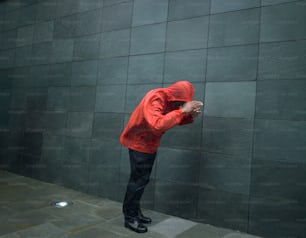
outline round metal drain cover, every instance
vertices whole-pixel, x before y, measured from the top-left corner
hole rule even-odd
[[[52,206],[56,207],[57,208],[62,208],[72,205],[73,203],[69,201],[54,201],[56,202],[52,202],[51,205]]]

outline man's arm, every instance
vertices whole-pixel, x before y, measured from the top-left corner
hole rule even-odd
[[[166,114],[163,114],[165,104],[164,103],[160,98],[155,98],[157,99],[152,99],[147,103],[146,104],[144,108],[144,116],[147,122],[148,122],[152,129],[163,132],[168,130],[174,127],[175,126],[180,124],[184,116],[182,109],[180,109],[174,110]]]
[[[177,125],[181,125],[191,123],[193,122],[192,114],[191,113],[199,108],[199,105],[203,103],[195,101],[185,103],[180,109],[174,110],[166,114],[163,114],[164,109],[165,105],[165,101],[162,98],[155,95],[152,95],[145,104],[144,111],[144,115],[146,120],[149,124],[154,130],[163,132],[172,128]]]

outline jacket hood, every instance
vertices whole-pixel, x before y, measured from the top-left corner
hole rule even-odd
[[[194,92],[195,91],[193,86],[190,82],[186,81],[179,81],[175,83],[166,88],[165,89],[167,93],[169,102],[170,101],[185,101],[185,102],[193,100]]]

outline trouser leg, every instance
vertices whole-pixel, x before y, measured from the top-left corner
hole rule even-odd
[[[123,204],[123,212],[126,217],[136,217],[140,208],[140,201],[143,194],[144,190],[150,179],[150,177],[155,160],[156,154],[150,154],[138,152],[133,150],[129,149],[130,163],[131,171],[129,181],[127,187],[125,196]]]

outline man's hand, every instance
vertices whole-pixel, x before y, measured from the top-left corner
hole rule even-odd
[[[191,111],[190,116],[191,114],[192,118],[194,118],[198,116],[201,112],[201,110],[199,109],[193,109],[195,110]]]
[[[189,113],[194,117],[198,116],[201,112],[200,107],[204,104],[200,101],[193,101],[189,102],[186,102],[182,107],[182,112],[185,113]]]

